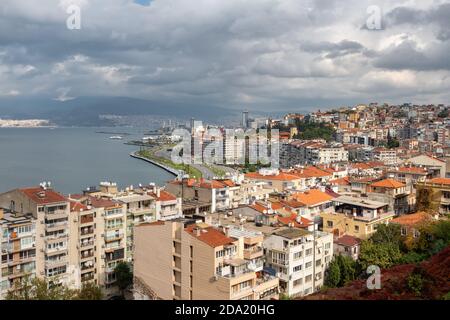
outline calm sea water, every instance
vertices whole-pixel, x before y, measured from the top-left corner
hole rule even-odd
[[[101,181],[113,181],[123,188],[129,185],[147,184],[151,182],[162,185],[174,177],[157,167],[143,161],[130,157],[129,154],[140,147],[125,145],[124,141],[141,139],[144,130],[132,128],[64,128],[0,128],[0,193],[19,187],[35,186],[44,181],[51,181],[53,188],[64,193],[77,193],[89,186],[95,186]],[[119,132],[132,133],[121,140],[112,140],[108,138],[114,134],[100,134],[96,131]]]

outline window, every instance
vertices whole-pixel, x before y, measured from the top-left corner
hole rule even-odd
[[[312,267],[312,262],[308,262],[305,264],[305,268],[307,269],[311,267]]]
[[[301,271],[302,267],[302,265],[297,265],[299,266],[295,266],[293,269],[294,274],[296,272],[297,272]]]
[[[302,251],[294,253],[294,260],[297,260],[301,258],[302,256]]]
[[[316,260],[316,267],[320,266],[321,264],[321,259],[317,259],[319,260]]]
[[[360,226],[356,225],[354,227],[356,233],[360,232],[359,231],[359,227]]]
[[[19,241],[21,241],[21,248],[24,249],[32,247],[33,243],[33,237],[25,237],[27,238],[23,238]]]
[[[296,287],[302,285],[303,281],[303,279],[298,279],[293,281],[293,286]]]
[[[407,234],[407,229],[404,227],[402,227],[401,230],[401,234],[402,236],[406,236]]]
[[[333,221],[327,221],[327,227],[332,228],[333,226]]]
[[[225,255],[225,251],[224,250],[220,250],[216,252],[216,258],[219,258],[224,256]]]
[[[326,243],[325,245],[325,249],[330,249],[331,245],[331,243]]]
[[[311,282],[312,280],[312,275],[309,275],[305,277],[305,283]]]
[[[304,255],[308,256],[312,254],[312,249],[307,249],[306,252],[306,254]]]

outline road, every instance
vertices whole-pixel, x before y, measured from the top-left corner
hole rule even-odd
[[[196,168],[198,170],[202,173],[203,178],[208,179],[212,179],[217,175],[207,167],[203,165],[199,164],[192,164],[192,167]],[[215,167],[231,175],[235,175],[238,171],[232,168],[222,165],[208,165],[211,167]],[[162,148],[162,149],[155,152],[155,155],[159,157],[163,157],[167,159],[171,159],[171,152],[166,150],[168,149],[166,148]]]

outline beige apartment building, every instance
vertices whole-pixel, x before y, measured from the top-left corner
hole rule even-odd
[[[348,235],[363,239],[367,239],[374,233],[375,233],[379,224],[388,224],[395,216],[394,212],[388,210],[389,204],[360,198],[347,196],[341,196],[335,199],[335,212],[323,213],[321,215],[323,223],[322,229],[326,232],[331,233],[338,237],[344,235]]]
[[[76,257],[76,262],[79,267],[80,273],[80,285],[89,281],[93,281],[102,288],[106,297],[112,296],[118,294],[114,269],[119,262],[126,261],[127,248],[126,237],[126,204],[99,196],[83,195],[72,195],[70,199],[72,208],[71,225],[71,249]]]
[[[35,221],[36,266],[36,277],[46,278],[51,285],[65,284],[71,287],[79,287],[78,278],[79,271],[77,267],[76,254],[69,251],[69,225],[70,205],[68,200],[61,194],[51,189],[48,184],[43,183],[38,187],[17,189],[4,193],[0,195],[0,207],[9,209],[11,213],[15,215],[26,216],[31,215]]]
[[[278,279],[261,271],[254,271],[259,267],[251,264],[249,260],[257,257],[261,238],[257,236],[246,234],[238,238],[232,237],[228,228],[220,229],[204,223],[196,223],[195,220],[179,219],[170,221],[159,221],[140,225],[135,228],[135,259],[134,263],[135,289],[141,288],[140,293],[144,293],[148,297],[169,300],[175,299],[196,300],[232,300],[247,299],[252,300],[278,298]]]
[[[36,237],[35,230],[36,230],[35,221],[31,215],[26,215],[22,216],[4,209],[0,207],[0,251],[1,255],[0,268],[0,299],[4,299],[9,291],[20,287],[22,280],[26,277],[35,277],[35,272],[36,245],[35,241]]]

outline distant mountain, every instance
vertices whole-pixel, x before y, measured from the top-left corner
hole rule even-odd
[[[22,119],[39,118],[48,119],[58,125],[73,126],[89,126],[108,125],[113,124],[106,120],[100,119],[99,116],[104,114],[126,116],[152,115],[164,117],[171,117],[188,120],[192,117],[203,121],[217,120],[223,117],[238,116],[239,111],[227,109],[215,106],[200,106],[182,105],[182,104],[125,97],[81,97],[71,100],[63,102],[45,98],[32,98],[12,97],[0,99],[0,118],[9,118]]]

